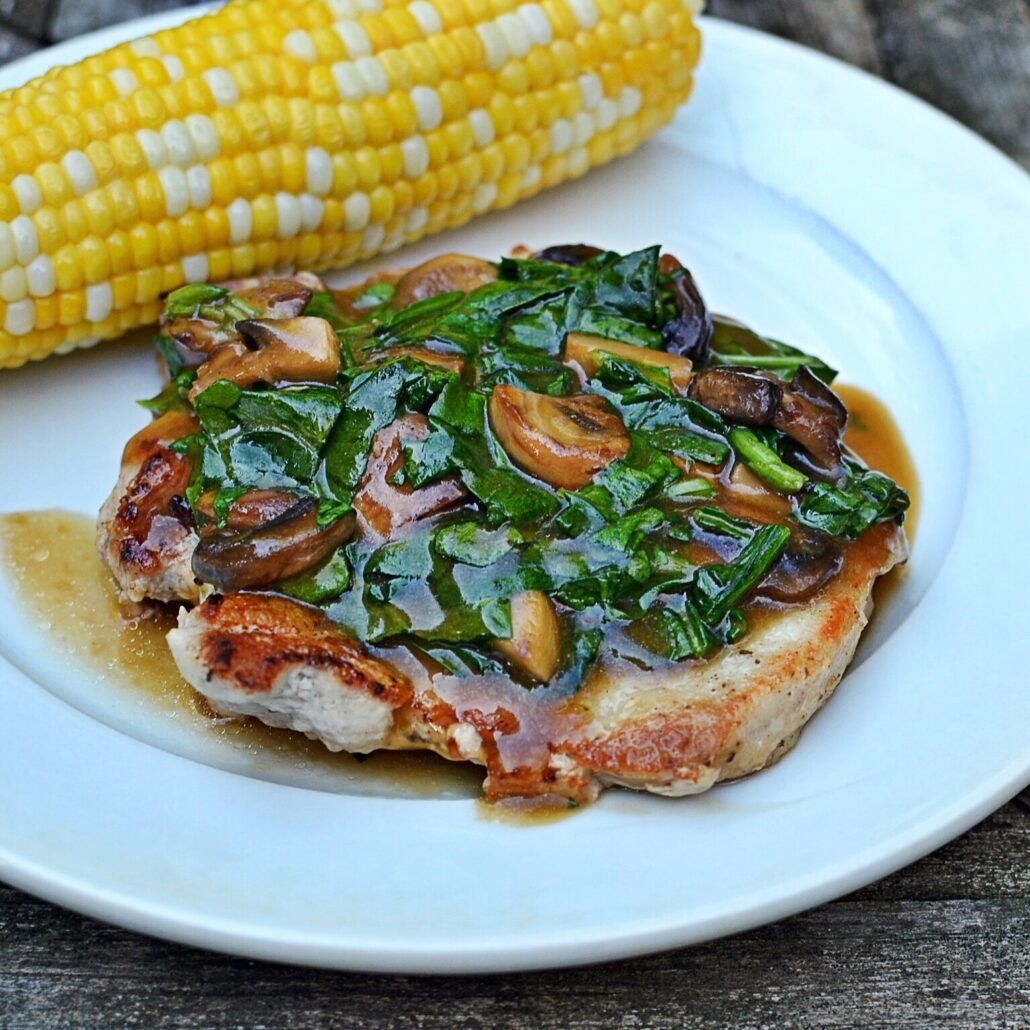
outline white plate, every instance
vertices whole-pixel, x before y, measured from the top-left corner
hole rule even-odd
[[[910,862],[973,824],[1030,781],[1030,721],[1024,447],[1030,344],[1030,189],[1026,175],[981,140],[912,98],[845,66],[770,38],[710,20],[696,95],[672,128],[633,157],[511,211],[411,249],[395,262],[454,248],[495,256],[516,242],[598,241],[619,249],[661,241],[691,265],[712,305],[837,362],[845,380],[871,388],[896,412],[922,475],[923,511],[910,575],[863,645],[858,664],[787,760],[756,777],[692,800],[669,801],[617,791],[570,820],[525,829],[483,820],[472,801],[363,796],[361,781],[342,788],[218,748],[118,695],[116,689],[59,662],[8,594],[0,602],[0,877],[62,904],[142,931],[258,957],[362,970],[462,972],[543,967],[637,954],[742,930],[840,895]],[[154,388],[157,375],[144,348],[109,347],[0,376],[0,510],[63,506],[93,513],[111,484],[122,440],[144,418],[131,402]],[[182,11],[76,41],[4,69],[3,86],[184,16]]]

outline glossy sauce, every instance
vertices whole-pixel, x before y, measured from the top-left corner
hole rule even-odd
[[[402,796],[436,797],[441,795],[475,797],[480,794],[483,772],[467,763],[450,762],[426,752],[378,752],[363,761],[345,753],[333,753],[299,733],[266,727],[254,719],[224,719],[214,714],[203,699],[180,677],[164,638],[174,623],[174,606],[150,610],[145,618],[123,618],[110,581],[94,549],[95,521],[88,516],[62,511],[44,511],[0,515],[0,542],[4,573],[14,584],[29,618],[59,653],[71,662],[132,691],[157,713],[193,722],[199,731],[217,735],[230,746],[269,757],[296,768],[341,773],[341,789],[347,789],[343,778],[368,780]]]
[[[398,788],[398,793],[425,797],[479,794],[484,771],[468,763],[449,762],[426,752],[377,752],[362,763],[349,754],[334,754],[298,733],[266,727],[254,719],[223,719],[214,715],[203,700],[179,675],[163,637],[175,622],[170,608],[151,610],[145,618],[123,618],[108,575],[94,552],[95,521],[86,516],[57,511],[0,515],[0,538],[7,575],[13,580],[31,617],[63,656],[127,687],[160,711],[194,721],[202,731],[219,735],[230,745],[293,763],[295,767],[342,770],[352,781],[356,774]],[[547,699],[547,687],[528,691],[506,679],[469,678],[434,677],[433,690],[459,713],[474,710],[511,713],[517,720],[518,732],[493,734],[500,761],[508,770],[525,763],[532,766],[554,730],[555,699]],[[871,466],[887,473],[909,491],[913,504],[905,526],[911,538],[918,506],[918,477],[893,419],[877,398],[854,386],[836,387],[851,413],[845,442]],[[490,818],[522,824],[545,824],[573,813],[576,808],[539,799],[482,806]],[[754,630],[776,613],[762,604],[748,606],[747,617]],[[389,657],[414,681],[426,679],[426,670],[397,655]],[[877,594],[880,601],[897,584],[897,571],[879,581]]]

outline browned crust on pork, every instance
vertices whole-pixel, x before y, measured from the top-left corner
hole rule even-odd
[[[389,665],[366,654],[358,643],[320,611],[283,597],[264,594],[214,594],[195,610],[193,619],[202,621],[205,630],[198,651],[210,677],[217,676],[249,694],[268,693],[285,669],[300,667],[329,671],[343,686],[363,691],[394,708],[411,702],[412,686]]]

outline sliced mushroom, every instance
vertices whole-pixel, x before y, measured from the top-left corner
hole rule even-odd
[[[830,539],[822,535],[823,534],[795,534],[773,568],[755,590],[757,595],[783,602],[794,603],[807,600],[839,572],[844,560],[839,547]]]
[[[783,395],[783,384],[772,376],[756,371],[745,369],[718,367],[696,371],[690,383],[689,396],[731,421],[747,425],[761,426],[770,424],[780,405]]]
[[[447,476],[414,490],[409,484],[396,484],[391,481],[404,463],[402,442],[426,440],[430,432],[427,418],[419,414],[409,414],[395,421],[377,433],[374,439],[363,477],[352,501],[358,515],[362,533],[385,539],[394,535],[402,526],[445,510],[461,502],[468,494],[458,477]]]
[[[395,308],[403,308],[415,302],[445,293],[456,291],[468,293],[497,278],[497,269],[493,264],[482,259],[466,255],[452,253],[438,256],[408,271],[398,282],[392,303]]]
[[[782,401],[772,421],[772,425],[784,432],[803,447],[822,470],[832,473],[840,468],[841,460],[841,442],[847,421],[847,410],[840,398],[805,366],[800,366],[784,391]]]
[[[577,489],[588,484],[598,472],[629,451],[630,443],[628,432],[618,416],[601,397],[590,395],[555,397],[525,391],[509,385],[498,385],[492,392],[488,406],[491,425],[509,457],[523,470],[557,488]]]
[[[581,266],[591,259],[604,253],[603,249],[581,243],[550,246],[532,255],[536,260],[576,267]]]
[[[409,357],[430,365],[437,366],[461,376],[465,374],[466,366],[464,359],[457,355],[436,352],[425,347],[406,346],[383,349],[372,354],[367,358],[368,363],[376,364],[403,357]]]
[[[220,347],[199,370],[190,394],[191,400],[217,380],[229,380],[243,389],[261,381],[272,385],[287,382],[334,382],[341,366],[339,339],[329,323],[318,317],[299,317],[282,320],[244,320],[235,324],[244,342],[235,341]]]
[[[686,393],[692,374],[692,362],[683,356],[581,333],[569,333],[566,339],[565,348],[565,363],[575,362],[589,378],[599,370],[605,353],[634,363],[668,370],[672,387],[676,393]]]
[[[692,276],[674,256],[665,253],[659,260],[659,272],[672,277],[670,285],[678,315],[665,324],[662,330],[663,344],[670,353],[680,355],[690,360],[696,365],[702,364],[708,356],[713,332],[712,318]]]
[[[531,590],[514,594],[510,603],[512,634],[511,638],[496,641],[494,647],[530,676],[542,683],[550,681],[557,672],[561,658],[561,633],[559,621],[553,605],[546,593],[538,590]]]
[[[300,316],[315,291],[326,289],[320,278],[310,273],[302,272],[290,277],[255,277],[219,283],[218,289],[228,291],[228,295],[220,302],[205,308],[211,317],[199,309],[190,317],[162,318],[159,332],[173,340],[185,367],[192,368],[199,366],[220,347],[233,342],[242,342],[235,326],[238,319],[249,317],[284,319]]]
[[[298,501],[297,495],[282,490],[264,489],[255,489],[246,492],[232,502],[228,509],[225,526],[233,530],[250,529],[278,518],[294,507]],[[213,524],[216,520],[214,505],[216,491],[210,489],[197,499],[195,507]]]
[[[192,567],[197,578],[223,592],[231,592],[267,586],[300,573],[325,558],[353,534],[355,517],[350,514],[322,528],[318,528],[318,504],[313,498],[307,498],[299,501],[276,518],[247,530],[217,529],[202,537],[193,554]]]
[[[731,421],[747,425],[762,426],[770,425],[786,434],[807,452],[809,462],[816,471],[833,474],[840,466],[842,437],[847,421],[847,411],[842,401],[803,364],[786,385],[771,373],[755,369],[716,367],[695,372],[690,384],[689,395]]]

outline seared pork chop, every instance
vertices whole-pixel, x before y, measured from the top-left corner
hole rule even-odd
[[[187,680],[220,714],[253,716],[270,725],[295,729],[323,742],[330,750],[429,749],[449,759],[473,761],[486,767],[485,795],[492,799],[551,794],[582,802],[594,798],[603,786],[620,785],[672,796],[691,794],[762,769],[792,747],[804,725],[832,694],[850,661],[872,609],[872,588],[877,578],[907,556],[905,537],[897,526],[880,525],[849,552],[843,570],[806,606],[772,611],[742,642],[709,658],[644,673],[627,665],[597,671],[571,700],[549,701],[496,680],[429,675],[416,663],[393,660],[409,673],[405,679],[387,662],[374,659],[321,612],[278,597],[256,594],[213,597],[192,610],[181,609],[179,626],[167,636],[174,658]]]

